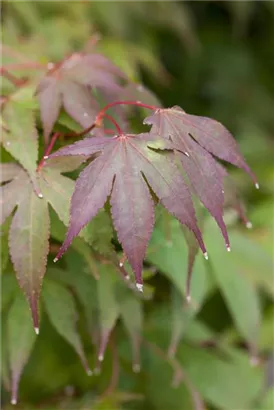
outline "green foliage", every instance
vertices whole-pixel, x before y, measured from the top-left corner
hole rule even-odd
[[[3,66],[21,65],[17,70],[9,69],[17,78],[28,77],[29,82],[17,89],[3,76],[2,95],[13,95],[3,109],[1,154],[3,164],[16,161],[14,167],[3,167],[1,179],[7,200],[3,202],[3,216],[7,218],[1,229],[2,302],[1,307],[2,331],[2,349],[1,372],[3,409],[10,409],[10,401],[15,402],[19,385],[19,409],[105,409],[109,410],[136,409],[170,410],[233,409],[270,410],[274,404],[273,377],[267,369],[273,361],[273,199],[273,68],[274,8],[271,2],[95,2],[17,2],[3,1]],[[45,148],[37,101],[33,96],[41,74],[38,70],[24,69],[23,65],[34,61],[41,65],[58,61],[71,52],[94,49],[94,38],[87,42],[96,29],[103,35],[97,47],[124,71],[134,82],[129,94],[139,100],[144,93],[137,83],[143,82],[154,94],[145,94],[152,104],[167,106],[179,104],[188,112],[216,118],[233,131],[248,162],[259,179],[261,190],[257,192],[242,173],[233,170],[233,179],[244,201],[253,229],[249,230],[242,226],[234,209],[227,205],[224,216],[231,243],[231,252],[227,254],[217,227],[203,208],[199,208],[209,258],[206,262],[199,252],[194,263],[190,303],[186,299],[189,238],[185,236],[178,221],[157,205],[155,227],[146,255],[143,272],[145,283],[143,297],[136,292],[128,262],[118,267],[123,257],[111,223],[109,203],[74,241],[71,248],[57,266],[53,264],[53,258],[64,239],[69,219],[69,202],[78,173],[75,169],[82,166],[83,158],[55,158],[48,161],[37,177],[36,168]],[[40,335],[35,334],[28,305],[15,280],[16,275],[30,301],[39,293],[44,272],[41,303],[35,309],[40,312]],[[83,129],[62,110],[54,129],[65,134]],[[57,148],[74,142],[73,138],[59,138]],[[26,275],[34,278],[30,288],[24,287]],[[131,126],[139,133],[145,130],[133,121]],[[13,248],[16,259],[9,259]],[[38,126],[38,134],[35,130],[34,120]]]

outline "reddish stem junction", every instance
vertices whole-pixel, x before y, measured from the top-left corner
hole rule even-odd
[[[110,115],[105,113],[107,110],[115,106],[120,105],[132,105],[157,111],[158,107],[150,105],[144,104],[139,101],[116,101],[106,105],[98,114],[93,124],[89,127],[79,133],[73,133],[63,135],[69,137],[80,137],[86,134],[96,127],[101,127],[102,122],[103,118],[105,118],[112,122],[120,136],[124,133],[114,118]],[[39,172],[44,165],[46,160],[50,154],[56,141],[61,134],[62,133],[54,133],[41,161],[40,161],[38,165],[37,170]],[[107,130],[108,133],[112,130]]]

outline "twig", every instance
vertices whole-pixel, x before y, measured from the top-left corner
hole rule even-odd
[[[46,161],[46,160],[50,154],[56,141],[60,135],[60,133],[56,132],[51,139],[51,140],[44,154],[44,155],[39,163],[37,167],[37,172],[39,172],[44,165]]]

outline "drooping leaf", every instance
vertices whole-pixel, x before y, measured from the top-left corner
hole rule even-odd
[[[18,282],[25,293],[30,305],[32,311],[34,326],[37,333],[39,328],[38,307],[38,303],[42,281],[46,268],[46,260],[49,248],[48,239],[49,241],[49,218],[47,202],[43,199],[37,197],[30,185],[26,191],[26,195],[21,199],[11,224],[9,239],[9,243],[11,258],[15,269]]]
[[[11,223],[9,233],[9,244],[11,259],[13,263],[18,281],[25,293],[30,304],[33,316],[33,323],[38,333],[38,302],[42,281],[46,267],[46,259],[49,247],[49,225],[48,202],[53,205],[61,220],[68,224],[69,214],[69,201],[73,191],[74,186],[74,182],[68,178],[60,174],[60,172],[66,172],[76,168],[84,160],[80,156],[69,161],[65,158],[59,158],[49,161],[47,165],[38,172],[33,173],[32,181],[27,173],[21,166],[11,163],[1,165],[1,171],[3,168],[5,174],[4,178],[7,183],[0,187],[2,211],[1,216],[1,225],[17,206],[17,208]],[[34,192],[33,179],[41,186],[43,194],[38,195]],[[32,168],[35,169],[37,164],[34,162]],[[35,161],[35,157],[30,160]]]
[[[170,225],[170,235],[168,239],[165,237],[165,233],[163,227],[163,219],[160,219],[154,230],[148,250],[148,254],[146,259],[154,265],[169,278],[180,292],[184,298],[186,294],[187,266],[187,249],[183,233],[179,224],[176,220],[171,218]],[[189,307],[193,307],[194,312],[198,310],[209,288],[209,284],[204,266],[203,265],[204,260],[197,257],[194,268],[192,288],[191,289],[191,303]]]
[[[102,264],[99,268],[100,274],[100,278],[97,283],[97,293],[99,309],[100,343],[99,341],[98,356],[98,361],[101,362],[103,361],[105,351],[111,332],[113,329],[120,314],[120,307],[116,296],[117,274],[113,266],[109,264]]]
[[[237,145],[231,134],[217,121],[207,118],[187,114],[179,107],[174,107],[169,109],[159,109],[152,115],[144,120],[144,123],[152,125],[151,133],[158,135],[167,140],[169,146],[177,150],[184,170],[192,188],[200,200],[209,211],[215,219],[219,226],[225,239],[227,248],[229,249],[229,240],[223,218],[224,193],[223,182],[226,172],[222,166],[218,164],[211,154],[223,160],[225,160],[245,170],[252,178],[258,187],[255,177],[241,155]]]
[[[1,200],[2,204],[1,224],[11,214],[15,207],[17,208],[11,223],[9,231],[9,249],[11,258],[19,284],[25,293],[31,308],[35,330],[39,332],[38,302],[42,280],[46,267],[46,259],[48,252],[49,226],[49,219],[47,205],[44,199],[38,197],[33,190],[33,186],[27,173],[20,167],[20,169],[13,180],[4,185],[0,188],[2,196]]]
[[[9,356],[9,363],[11,374],[11,403],[16,405],[18,396],[18,387],[23,370],[28,360],[36,338],[32,325],[28,305],[23,295],[20,292],[16,297],[9,311],[7,321],[8,352]]]
[[[220,239],[215,227],[208,223],[205,231],[213,268],[214,275],[219,286],[237,329],[249,345],[252,353],[256,354],[256,348],[258,341],[261,317],[261,311],[258,292],[254,285],[248,278],[238,265],[233,262],[233,247],[231,254],[224,252],[220,243]]]
[[[39,180],[42,193],[44,197],[52,207],[60,219],[67,227],[69,223],[69,210],[70,200],[74,190],[75,182],[71,179],[61,174],[61,172],[67,172],[73,170],[78,167],[83,160],[83,156],[79,156],[75,157],[71,157],[53,158],[47,161],[46,165],[41,169],[39,174],[40,176]],[[80,234],[88,243],[101,253],[106,254],[111,252],[111,248],[112,228],[110,219],[107,213],[103,209],[87,226]],[[85,251],[85,247],[83,247],[83,252]]]
[[[41,80],[37,91],[40,107],[45,139],[47,140],[57,119],[62,105],[73,119],[84,127],[91,125],[95,119],[99,106],[91,92],[90,87],[97,87],[112,90],[118,93],[120,91],[119,80],[125,77],[122,71],[102,55],[98,54],[75,53],[60,63],[55,65],[53,69],[49,71],[46,77]]]
[[[129,134],[110,138],[89,138],[66,147],[54,153],[52,157],[68,155],[83,155],[84,149],[87,156],[102,150],[102,154],[89,164],[80,175],[77,181],[71,201],[71,211],[70,224],[66,238],[57,256],[58,260],[69,246],[72,240],[80,231],[98,212],[104,205],[109,195],[112,209],[112,216],[115,228],[128,260],[135,273],[137,283],[142,290],[142,264],[154,222],[154,216],[153,203],[149,189],[148,184],[168,211],[175,216],[183,224],[193,231],[204,253],[206,252],[197,223],[190,193],[171,152],[163,154],[150,149],[147,145],[153,137],[148,134],[133,135]]]
[[[178,106],[167,109],[159,109],[151,116],[145,119],[145,123],[152,125],[158,129],[161,135],[166,138],[170,138],[176,144],[177,148],[189,153],[187,149],[190,135],[201,147],[215,156],[245,170],[256,182],[254,175],[244,160],[239,150],[237,143],[229,131],[221,124],[217,121],[210,118],[197,116],[188,114]]]
[[[230,234],[233,246],[233,250],[231,254],[231,259],[237,270],[243,272],[249,280],[253,282],[255,286],[261,286],[273,299],[274,295],[272,249],[269,253],[260,245],[262,244],[256,242],[243,233],[232,231]]]
[[[44,304],[50,320],[52,324],[60,335],[66,339],[68,343],[72,345],[79,357],[87,374],[91,374],[83,348],[81,340],[76,327],[77,317],[77,309],[72,295],[63,285],[51,280],[45,280],[42,293]]]
[[[35,126],[34,117],[32,111],[26,108],[23,103],[11,100],[5,106],[2,115],[8,129],[4,128],[1,133],[2,135],[2,143],[4,147],[25,169],[31,177],[34,175],[36,168],[36,163],[38,156],[38,135]]]
[[[141,301],[134,296],[128,292],[121,300],[120,298],[121,317],[124,324],[130,337],[132,346],[132,351],[133,363],[132,367],[134,372],[139,372],[141,367],[140,358],[140,349],[142,328],[143,316]]]

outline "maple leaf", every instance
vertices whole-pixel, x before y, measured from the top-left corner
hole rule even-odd
[[[172,148],[176,150],[188,179],[191,187],[201,201],[215,219],[220,228],[225,239],[227,249],[230,250],[229,240],[225,224],[223,220],[224,190],[223,186],[224,178],[227,174],[224,168],[218,163],[214,157],[224,160],[246,171],[254,181],[257,188],[258,186],[255,177],[241,155],[236,142],[233,137],[223,125],[213,119],[186,114],[180,107],[175,107],[167,109],[159,109],[143,121],[146,124],[152,125],[151,134],[159,135],[167,141],[167,147]]]
[[[38,301],[40,293],[41,282],[46,270],[46,260],[48,252],[49,228],[49,217],[47,203],[43,198],[39,198],[34,191],[28,174],[20,166],[20,169],[9,182],[1,187],[2,217],[1,223],[17,208],[14,216],[12,220],[9,235],[9,245],[11,258],[14,266],[19,284],[26,294],[32,312],[35,329],[38,331]],[[5,169],[10,171],[14,169],[14,164],[4,164]]]
[[[66,238],[55,260],[59,259],[71,243],[73,239],[81,230],[98,212],[103,206],[110,195],[110,200],[113,223],[127,258],[135,273],[138,288],[142,290],[142,264],[154,224],[154,206],[150,192],[150,187],[165,208],[194,233],[204,253],[206,252],[200,231],[197,225],[194,208],[189,190],[174,159],[173,151],[162,153],[148,148],[149,141],[157,139],[147,133],[137,135],[131,134],[122,134],[111,138],[103,137],[87,138],[74,144],[67,146],[52,154],[50,158],[71,155],[83,155],[90,156],[98,152],[102,153],[81,172],[76,182],[75,189],[71,199],[70,222]]]
[[[91,87],[95,87],[116,95],[120,92],[121,88],[118,82],[126,78],[122,71],[103,55],[94,53],[94,54],[75,53],[54,67],[40,82],[37,91],[39,101],[45,140],[47,140],[57,119],[62,106],[69,115],[77,122],[85,128],[91,125],[94,121],[99,109],[99,105],[94,97],[91,93]]]
[[[27,108],[20,102],[11,99],[4,107],[2,114],[2,117],[4,124],[1,131],[1,143],[5,149],[7,151],[21,164],[28,173],[30,177],[36,192],[39,196],[40,191],[36,179],[36,164],[38,157],[38,134],[35,125],[34,117],[32,111]]]

